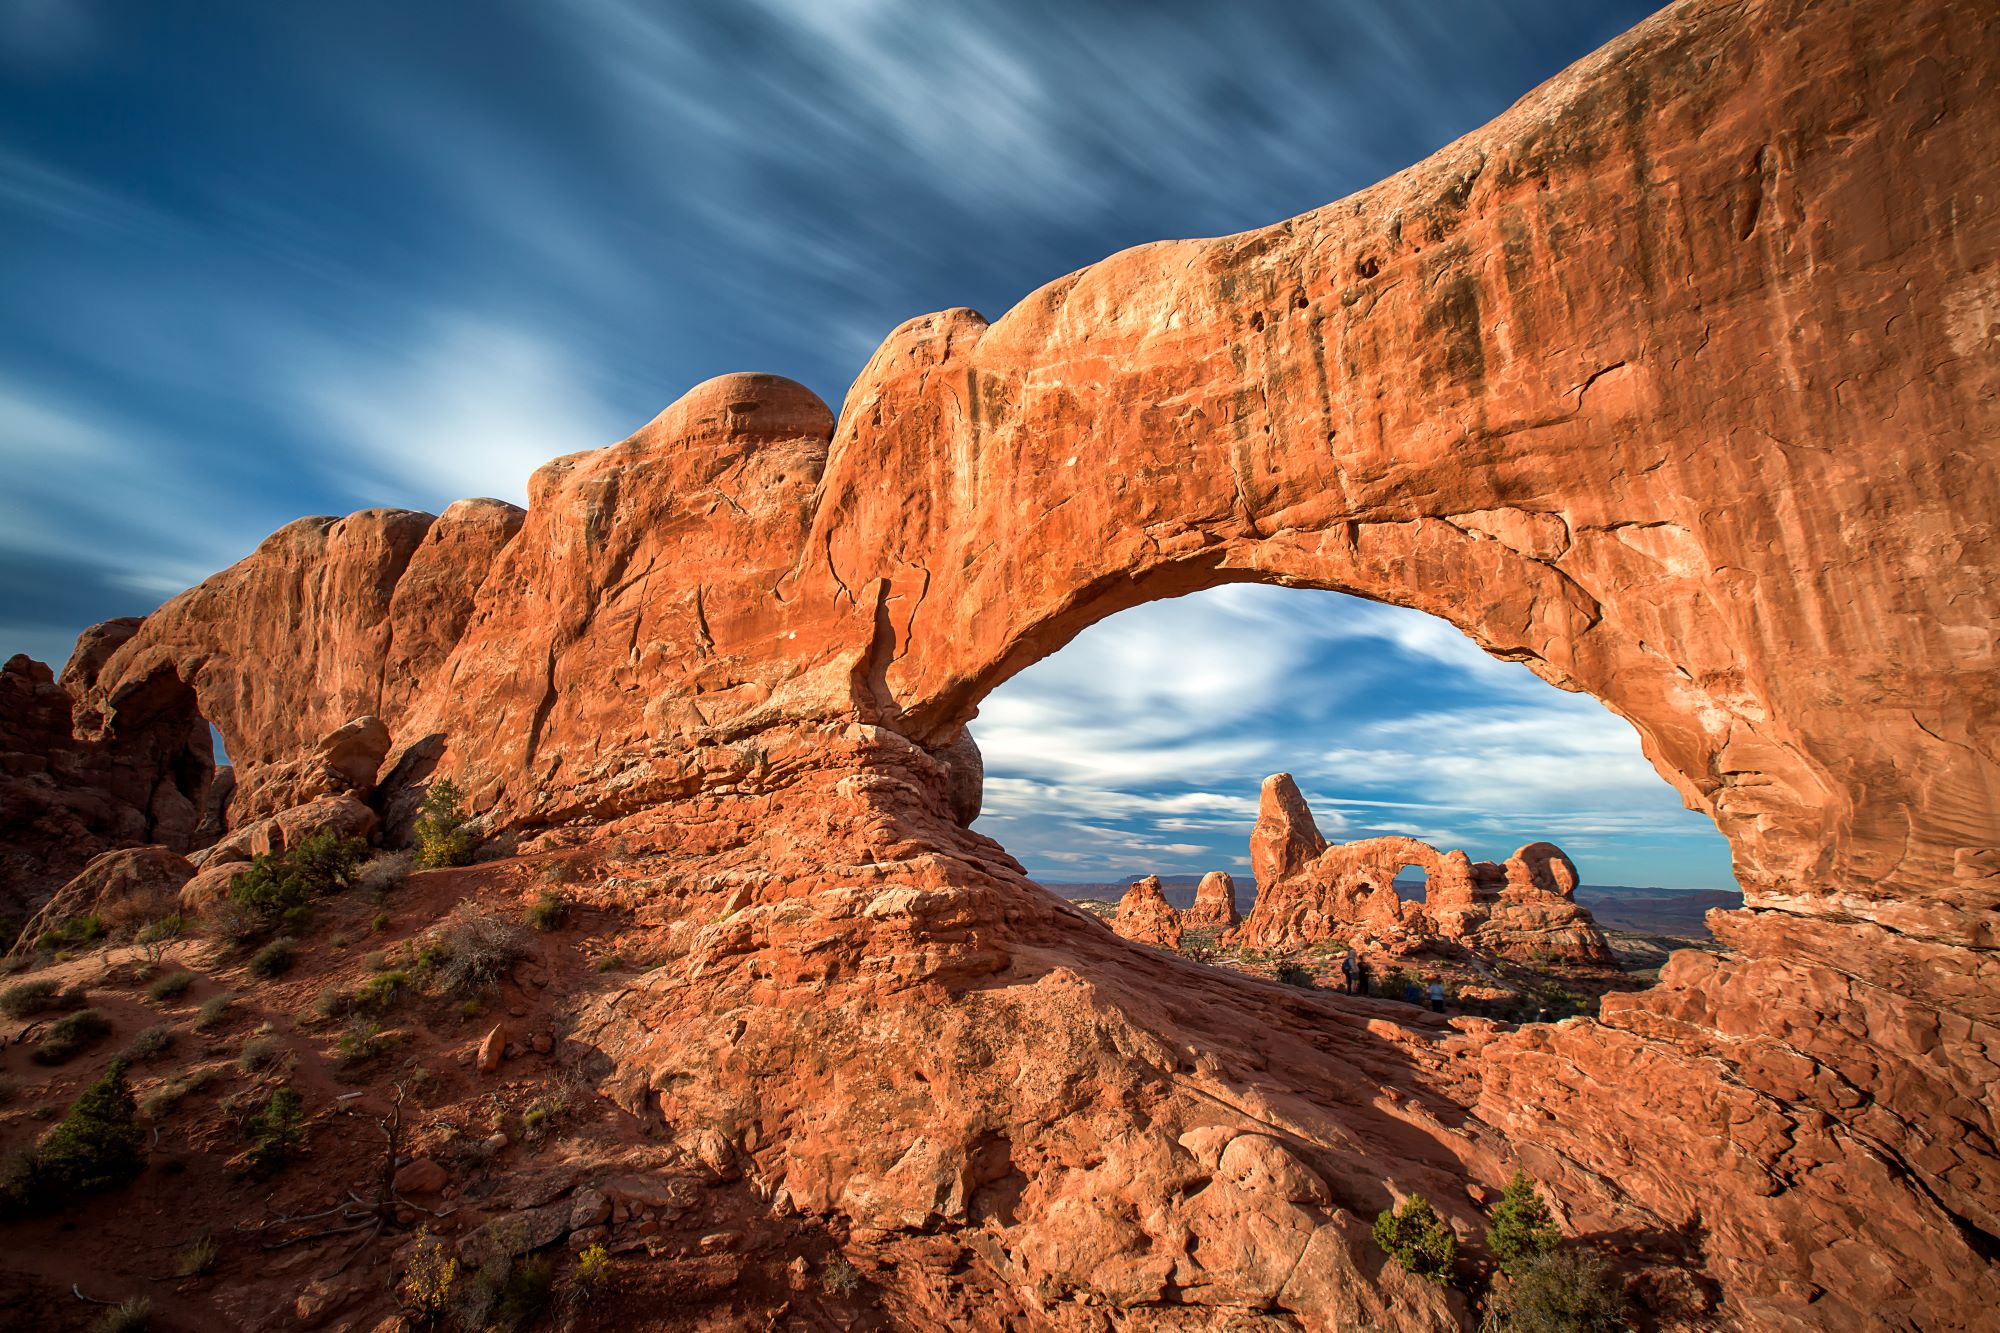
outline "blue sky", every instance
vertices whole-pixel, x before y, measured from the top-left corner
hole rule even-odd
[[[61,662],[82,626],[149,607],[237,557],[290,518],[385,503],[436,509],[465,494],[518,498],[541,460],[619,439],[692,384],[725,370],[766,369],[801,379],[836,404],[878,340],[907,316],[962,304],[995,316],[1043,282],[1133,243],[1264,225],[1368,185],[1468,130],[1655,7],[1602,0],[1358,0],[1153,3],[937,3],[932,0],[351,0],[340,5],[6,0],[0,11],[0,458],[0,648]]]

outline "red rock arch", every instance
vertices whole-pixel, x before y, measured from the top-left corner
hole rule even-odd
[[[1600,1225],[1688,1237],[1746,1325],[1858,1324],[1884,1310],[1936,1328],[2000,1301],[2000,1117],[1984,1052],[2000,1043],[2000,801],[1999,514],[2000,159],[1990,151],[2000,56],[1980,5],[1683,0],[1464,139],[1371,190],[1251,234],[1140,247],[1046,286],[992,324],[963,309],[910,321],[878,350],[835,419],[806,391],[764,375],[704,384],[627,442],[542,468],[529,505],[304,521],[155,614],[78,686],[87,707],[170,666],[248,764],[277,764],[356,715],[379,716],[401,747],[431,736],[493,822],[560,833],[649,819],[682,860],[657,892],[695,899],[712,930],[684,1023],[605,1017],[595,1032],[637,1091],[720,1116],[707,1016],[736,1012],[756,1033],[843,1002],[874,1014],[1048,958],[1047,1033],[1087,1010],[1160,1071],[1142,1095],[1086,1042],[1035,1052],[1071,1086],[1124,1087],[1074,1110],[1132,1172],[1109,1183],[1062,1158],[1046,1117],[963,1124],[909,1093],[928,1157],[868,1124],[829,1119],[787,1148],[799,1208],[863,1212],[928,1184],[927,1164],[998,1133],[1046,1166],[1016,1211],[1022,1271],[1121,1300],[1156,1299],[1174,1258],[1084,1261],[1061,1220],[1139,1190],[1184,1149],[1215,1171],[1222,1142],[1173,1134],[1275,1066],[1398,1083],[1409,1180],[1523,1160]],[[1136,603],[1244,579],[1344,591],[1429,611],[1563,688],[1587,690],[1635,725],[1654,764],[1729,837],[1749,910],[1717,919],[1730,956],[1677,958],[1656,991],[1605,1003],[1602,1020],[1497,1034],[1390,1034],[1100,940],[1032,891],[998,847],[962,830],[978,781],[961,729],[988,690],[1097,620]],[[1338,1181],[1350,1212],[1377,1202],[1387,1143],[1304,1091],[1266,1113],[1325,1168],[1377,1155]],[[1310,1228],[1325,1280],[1284,1307],[1382,1321],[1384,1276],[1354,1277],[1362,1245]],[[876,1053],[863,1022],[828,1034],[821,1060],[867,1064],[891,1087],[932,1029]],[[1258,1017],[1222,1034],[1176,1002],[1189,987]],[[872,988],[843,1001],[824,960],[843,941]],[[810,1087],[772,1080],[745,1102],[795,1112]],[[1404,1292],[1403,1323],[1446,1323],[1439,1296]],[[977,1188],[971,1168],[909,1216]]]

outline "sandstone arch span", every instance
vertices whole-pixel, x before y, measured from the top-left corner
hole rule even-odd
[[[1729,1318],[1755,1326],[1965,1327],[2000,1302],[2000,961],[2000,661],[1995,654],[2000,414],[2000,161],[1991,152],[2000,52],[1985,5],[1682,0],[1464,139],[1375,188],[1257,233],[1141,247],[1048,285],[995,322],[952,310],[898,328],[833,415],[796,384],[746,375],[703,384],[626,442],[543,467],[526,512],[493,502],[300,521],[65,675],[86,710],[170,667],[248,767],[283,764],[362,713],[466,783],[491,824],[549,843],[636,838],[654,851],[647,910],[688,926],[687,951],[656,986],[610,999],[579,1029],[616,1063],[615,1096],[747,1159],[770,1198],[878,1237],[943,1236],[968,1270],[1029,1312],[1046,1291],[1128,1311],[1204,1301],[1346,1324],[1447,1327],[1464,1312],[1381,1266],[1356,1219],[1408,1187],[1440,1192],[1470,1235],[1477,1218],[1445,1192],[1523,1161],[1567,1199],[1579,1230],[1666,1239],[1719,1283]],[[1036,894],[1001,848],[967,831],[979,771],[961,730],[986,690],[1099,618],[1141,601],[1243,579],[1336,589],[1423,609],[1633,721],[1656,765],[1730,837],[1748,910],[1717,918],[1729,957],[1676,959],[1655,991],[1605,1002],[1602,1021],[1505,1032],[1380,1024],[1338,1002],[1279,996],[1131,949]],[[952,1284],[908,1265],[908,1307],[946,1323]],[[1247,1216],[1291,1247],[1230,1248]]]

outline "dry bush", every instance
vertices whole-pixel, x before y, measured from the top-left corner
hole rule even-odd
[[[510,965],[529,955],[528,941],[523,928],[466,902],[462,902],[429,936],[428,946],[418,957],[428,964],[437,991],[459,994],[477,993],[498,981]]]

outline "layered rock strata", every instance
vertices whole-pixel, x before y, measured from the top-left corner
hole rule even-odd
[[[57,698],[29,668],[12,670],[7,854],[47,870],[63,835],[167,844],[197,822],[206,770],[173,768],[198,716],[220,727],[244,790],[354,717],[375,716],[391,737],[383,788],[450,774],[520,844],[650,848],[660,868],[617,902],[676,940],[668,962],[593,1008],[578,1031],[610,1059],[609,1093],[742,1173],[773,1207],[837,1223],[856,1255],[900,1254],[888,1290],[906,1319],[1080,1329],[1230,1318],[1314,1326],[1453,1327],[1464,1305],[1382,1263],[1364,1223],[1395,1196],[1423,1191],[1470,1241],[1480,1230],[1465,1189],[1526,1165],[1562,1202],[1570,1230],[1628,1244],[1628,1263],[1687,1264],[1718,1309],[1685,1317],[1755,1328],[1972,1327],[2000,1302],[2000,1066],[2000,658],[1994,651],[2000,500],[2000,159],[1992,153],[2000,45],[1983,5],[1682,0],[1417,166],[1317,212],[1241,236],[1143,246],[1049,284],[993,324],[967,309],[920,317],[892,333],[833,415],[804,388],[764,375],[705,383],[627,441],[541,468],[526,512],[493,502],[304,520],[147,619],[79,649]],[[1675,958],[1657,989],[1605,1002],[1602,1020],[1512,1030],[1384,1015],[1368,1000],[1293,995],[1132,946],[1038,892],[1001,848],[974,832],[979,770],[965,727],[990,689],[1120,608],[1243,580],[1348,591],[1432,612],[1562,688],[1588,691],[1634,725],[1654,765],[1730,838],[1747,908],[1715,918],[1725,955]],[[1293,873],[1324,852],[1294,824],[1268,862]]]

